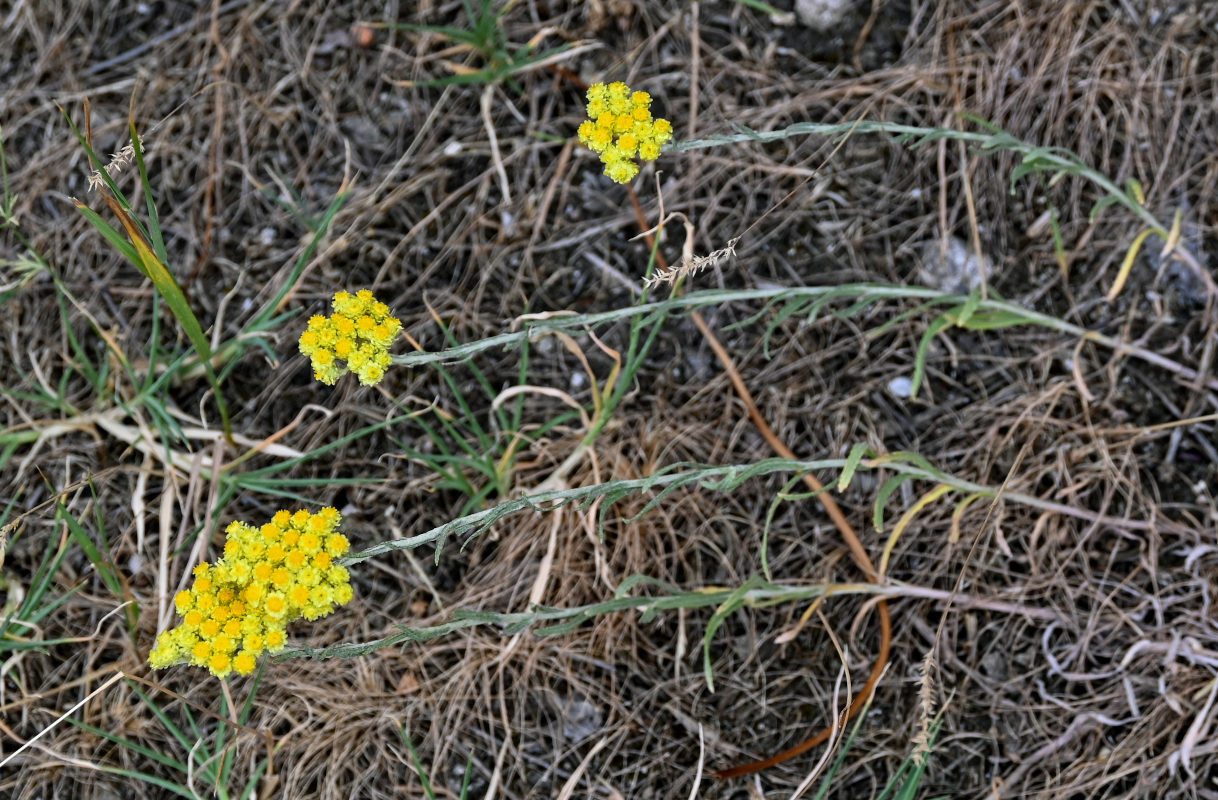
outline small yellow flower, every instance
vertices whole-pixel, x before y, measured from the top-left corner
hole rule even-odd
[[[371,386],[379,382],[383,377],[384,373],[384,369],[378,365],[373,363],[367,363],[357,372],[357,376],[361,384]]]
[[[632,161],[626,160],[621,160],[608,165],[605,170],[605,174],[612,180],[622,184],[629,183],[638,173],[638,167]]]
[[[334,602],[339,605],[344,605],[350,601],[353,597],[353,590],[349,583],[342,583],[334,588]]]
[[[307,587],[313,587],[322,582],[322,573],[314,567],[305,565],[299,572],[297,576],[299,583]]]
[[[289,599],[291,603],[298,607],[302,607],[309,602],[309,588],[299,584],[292,587],[289,593]]]
[[[230,670],[231,658],[227,653],[221,652],[215,652],[208,661],[208,667],[212,674],[218,677],[224,677]]]
[[[333,301],[334,313],[330,318],[315,316],[310,319],[308,329],[301,334],[299,345],[301,353],[309,358],[317,380],[332,386],[347,371],[355,373],[365,385],[375,384],[383,377],[384,369],[390,362],[389,349],[401,329],[401,321],[390,315],[388,306],[376,299],[370,290],[362,289],[353,295],[342,291],[335,294]],[[613,119],[608,119],[610,130],[602,136],[591,123],[582,129],[589,146],[593,147],[595,141],[606,136],[611,140]],[[381,371],[367,371],[362,368],[367,362],[381,365]]]
[[[234,560],[230,568],[233,578],[238,584],[243,584],[247,583],[252,569],[249,563],[243,560]],[[231,590],[226,590],[231,595]]]
[[[256,660],[254,656],[247,652],[243,651],[233,659],[232,665],[234,670],[241,675],[247,675],[251,673],[256,666]]]
[[[355,330],[355,324],[352,318],[348,316],[336,313],[332,318],[332,322],[335,330],[342,336],[350,336]]]
[[[606,101],[601,99],[596,100],[590,100],[587,107],[587,112],[590,118],[594,119],[609,112],[609,107]]]
[[[325,551],[330,555],[334,557],[340,556],[346,553],[349,547],[349,541],[343,534],[335,533],[326,538]]]
[[[359,300],[354,296],[344,291],[340,291],[334,295],[332,304],[336,314],[344,316],[348,316],[358,314],[361,304]]]
[[[258,538],[251,538],[242,542],[241,556],[247,560],[254,562],[260,561],[265,553],[266,545],[264,541]]]
[[[598,153],[602,152],[611,145],[613,139],[612,130],[601,128],[597,128],[587,143],[590,149]]]
[[[149,655],[150,666],[159,669],[183,663],[205,668],[219,678],[234,672],[244,676],[254,671],[260,653],[284,649],[287,624],[299,619],[315,620],[332,612],[337,604],[348,602],[353,595],[347,569],[333,563],[333,558],[346,552],[349,542],[336,530],[342,518],[337,510],[328,506],[315,515],[305,510],[277,512],[270,523],[256,527],[237,521],[226,528],[225,556],[213,565],[202,564],[194,570],[194,586],[174,596],[174,606],[183,617],[182,625],[159,634]],[[368,311],[378,313],[370,294],[349,295],[343,302],[353,306],[356,321]],[[370,356],[370,363],[389,356],[378,352]],[[375,325],[389,324],[380,318]]]
[[[578,129],[579,141],[593,151],[600,154],[606,176],[618,183],[628,183],[637,176],[639,169],[634,160],[635,156],[645,161],[654,161],[672,135],[672,125],[666,120],[652,118],[650,107],[653,100],[648,92],[630,90],[626,83],[616,82],[608,85],[597,83],[587,89],[587,118]],[[362,365],[348,361],[349,368],[363,378]]]
[[[252,606],[256,606],[262,599],[265,593],[265,586],[262,581],[257,583],[252,583],[244,589],[243,594],[244,600]]]
[[[281,593],[275,593],[268,596],[265,601],[264,606],[267,614],[274,618],[282,617],[287,611],[287,599]]]

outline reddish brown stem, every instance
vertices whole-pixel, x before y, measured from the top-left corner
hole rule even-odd
[[[796,456],[774,432],[757,407],[753,398],[729,355],[701,315],[695,311],[690,316],[718,358],[735,390],[745,406],[751,420],[773,450],[781,457],[794,460]],[[809,473],[803,476],[803,481],[818,497],[852,555],[853,559],[870,582],[879,583],[880,576],[857,534],[832,496],[822,491],[823,486],[816,477]],[[887,601],[881,598],[877,604],[881,640],[876,660],[866,682],[853,699],[842,718],[841,725],[852,718],[870,698],[888,662],[891,643],[891,620]],[[810,750],[828,740],[835,729],[835,725],[829,725],[804,741],[769,758],[740,765],[713,773],[716,778],[725,779],[755,772],[774,766]],[[636,193],[631,187],[630,195],[640,230],[649,229]],[[662,254],[655,249],[657,265],[666,270],[668,265]],[[649,248],[654,248],[652,236],[645,239]]]

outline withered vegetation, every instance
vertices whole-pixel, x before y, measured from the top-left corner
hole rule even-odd
[[[21,271],[24,249],[0,232],[1,507],[12,507],[2,553],[5,603],[18,603],[47,551],[69,542],[50,589],[66,599],[23,638],[47,645],[5,649],[0,680],[0,759],[46,731],[0,771],[0,794],[18,799],[170,796],[117,770],[185,780],[166,765],[57,717],[83,701],[71,717],[185,763],[190,755],[135,693],[143,690],[183,726],[212,742],[222,687],[195,669],[151,673],[145,662],[164,607],[163,570],[180,577],[195,529],[209,531],[213,555],[231,519],[266,517],[290,501],[252,492],[226,498],[199,465],[245,452],[200,438],[170,444],[200,461],[172,468],[144,438],[157,430],[143,409],[122,409],[133,390],[114,353],[147,372],[153,325],[166,348],[186,346],[148,282],[73,209],[94,170],[56,106],[80,120],[87,97],[98,153],[122,152],[131,114],[140,130],[172,268],[204,326],[231,334],[283,285],[315,222],[340,190],[349,194],[283,310],[299,312],[269,354],[251,348],[224,382],[236,435],[306,453],[402,411],[463,412],[434,369],[392,369],[379,389],[317,385],[295,348],[296,326],[340,288],[372,287],[422,348],[495,335],[523,313],[617,309],[635,300],[649,253],[630,199],[572,139],[584,109],[578,80],[621,79],[649,92],[680,138],[858,119],[965,128],[971,113],[1027,141],[1069,149],[1119,183],[1134,177],[1160,220],[1183,209],[1182,244],[1200,265],[1212,264],[1218,210],[1218,6],[1145,0],[874,2],[826,34],[734,2],[512,2],[498,23],[507,43],[579,49],[496,81],[434,87],[429,82],[484,68],[481,56],[432,32],[384,24],[469,25],[461,1],[379,2],[19,2],[0,4],[0,118],[17,221],[55,273]],[[1212,596],[1218,571],[1218,398],[1211,388],[1041,327],[949,332],[935,341],[918,398],[898,392],[930,317],[909,312],[913,302],[781,322],[766,347],[757,305],[731,304],[705,312],[772,428],[803,459],[842,457],[854,444],[917,453],[952,475],[1075,508],[1074,517],[1001,501],[970,504],[952,541],[952,502],[929,503],[900,536],[886,579],[937,594],[893,596],[891,661],[830,797],[874,797],[906,756],[926,749],[928,714],[943,713],[921,796],[1047,798],[1218,797],[1214,709],[1218,651]],[[259,797],[423,797],[401,730],[409,732],[440,796],[456,797],[470,760],[471,796],[649,798],[710,797],[787,797],[819,760],[815,751],[754,777],[718,782],[699,772],[768,756],[827,725],[844,648],[854,689],[869,671],[879,640],[869,595],[832,596],[788,642],[806,607],[789,604],[738,611],[713,636],[714,693],[702,677],[701,639],[714,609],[600,615],[565,636],[508,635],[486,626],[349,660],[293,660],[267,665],[246,729],[229,733],[238,788],[274,747]],[[663,204],[693,224],[693,254],[734,251],[686,278],[696,288],[924,282],[935,244],[953,236],[986,254],[989,292],[1151,350],[1213,380],[1217,313],[1202,284],[1150,242],[1115,302],[1104,298],[1140,225],[1117,206],[1091,220],[1096,188],[1081,180],[1009,182],[1019,158],[942,142],[913,151],[880,136],[853,136],[843,144],[813,136],[661,156]],[[470,610],[512,611],[604,601],[626,577],[642,573],[685,589],[740,585],[757,573],[767,511],[784,479],[769,477],[727,494],[685,489],[633,521],[647,497],[619,500],[598,531],[597,509],[512,516],[470,545],[369,560],[352,569],[357,599],[324,622],[292,629],[307,646],[371,640]],[[678,462],[751,463],[771,454],[691,319],[672,318],[616,416],[564,485],[641,477]],[[343,509],[354,549],[423,531],[458,516],[464,499],[402,448],[428,446],[405,421],[321,454],[287,477],[374,482],[326,487],[310,499]],[[777,582],[862,581],[820,505],[808,497],[780,503],[769,528],[769,563]],[[528,442],[510,482],[513,495],[543,485],[585,434],[575,417]],[[527,381],[591,404],[585,366],[556,338],[533,345]],[[107,536],[106,554],[141,613],[133,641],[116,598],[66,531],[54,504]],[[838,499],[876,561],[886,539],[869,524],[879,481],[861,472]],[[217,425],[205,380],[167,390],[183,426]],[[496,392],[518,382],[519,353],[492,351],[476,361]],[[521,401],[529,425],[567,411],[560,397],[530,392]],[[66,365],[84,356],[112,368],[101,395]],[[932,485],[906,483],[889,504],[889,526]],[[659,220],[651,167],[636,182],[648,228]],[[466,366],[451,370],[484,420],[491,406]],[[671,265],[683,256],[675,222],[659,248]],[[581,339],[594,374],[609,374],[606,352]],[[624,348],[626,329],[599,330],[606,348]],[[64,400],[54,409],[31,400],[39,385]],[[115,180],[135,193],[137,172],[128,165]],[[157,684],[107,680],[119,670]]]

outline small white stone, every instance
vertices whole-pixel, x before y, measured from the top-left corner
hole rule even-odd
[[[446,156],[454,156],[461,152],[463,148],[461,143],[454,141],[445,146],[443,151]]]
[[[922,242],[918,275],[922,284],[947,293],[964,294],[982,284],[983,280],[993,273],[993,264],[984,254],[980,259],[969,245],[953,235],[944,242],[938,239]]]
[[[902,398],[909,398],[912,394],[913,385],[912,380],[904,376],[900,376],[893,379],[889,382],[888,387],[889,391],[896,396]]]
[[[795,7],[796,16],[803,24],[820,31],[825,32],[839,25],[843,21],[854,5],[853,0],[796,0]]]

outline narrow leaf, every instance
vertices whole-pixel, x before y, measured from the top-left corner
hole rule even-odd
[[[1106,300],[1111,303],[1120,293],[1130,273],[1139,251],[1144,242],[1149,235],[1156,232],[1152,229],[1148,228],[1141,231],[1134,240],[1126,254],[1113,284],[1106,296]]]
[[[921,497],[903,514],[888,538],[882,552],[878,571],[881,575],[885,575],[891,554],[901,535],[920,510],[948,492],[953,490],[953,486],[946,484],[939,484]]]

